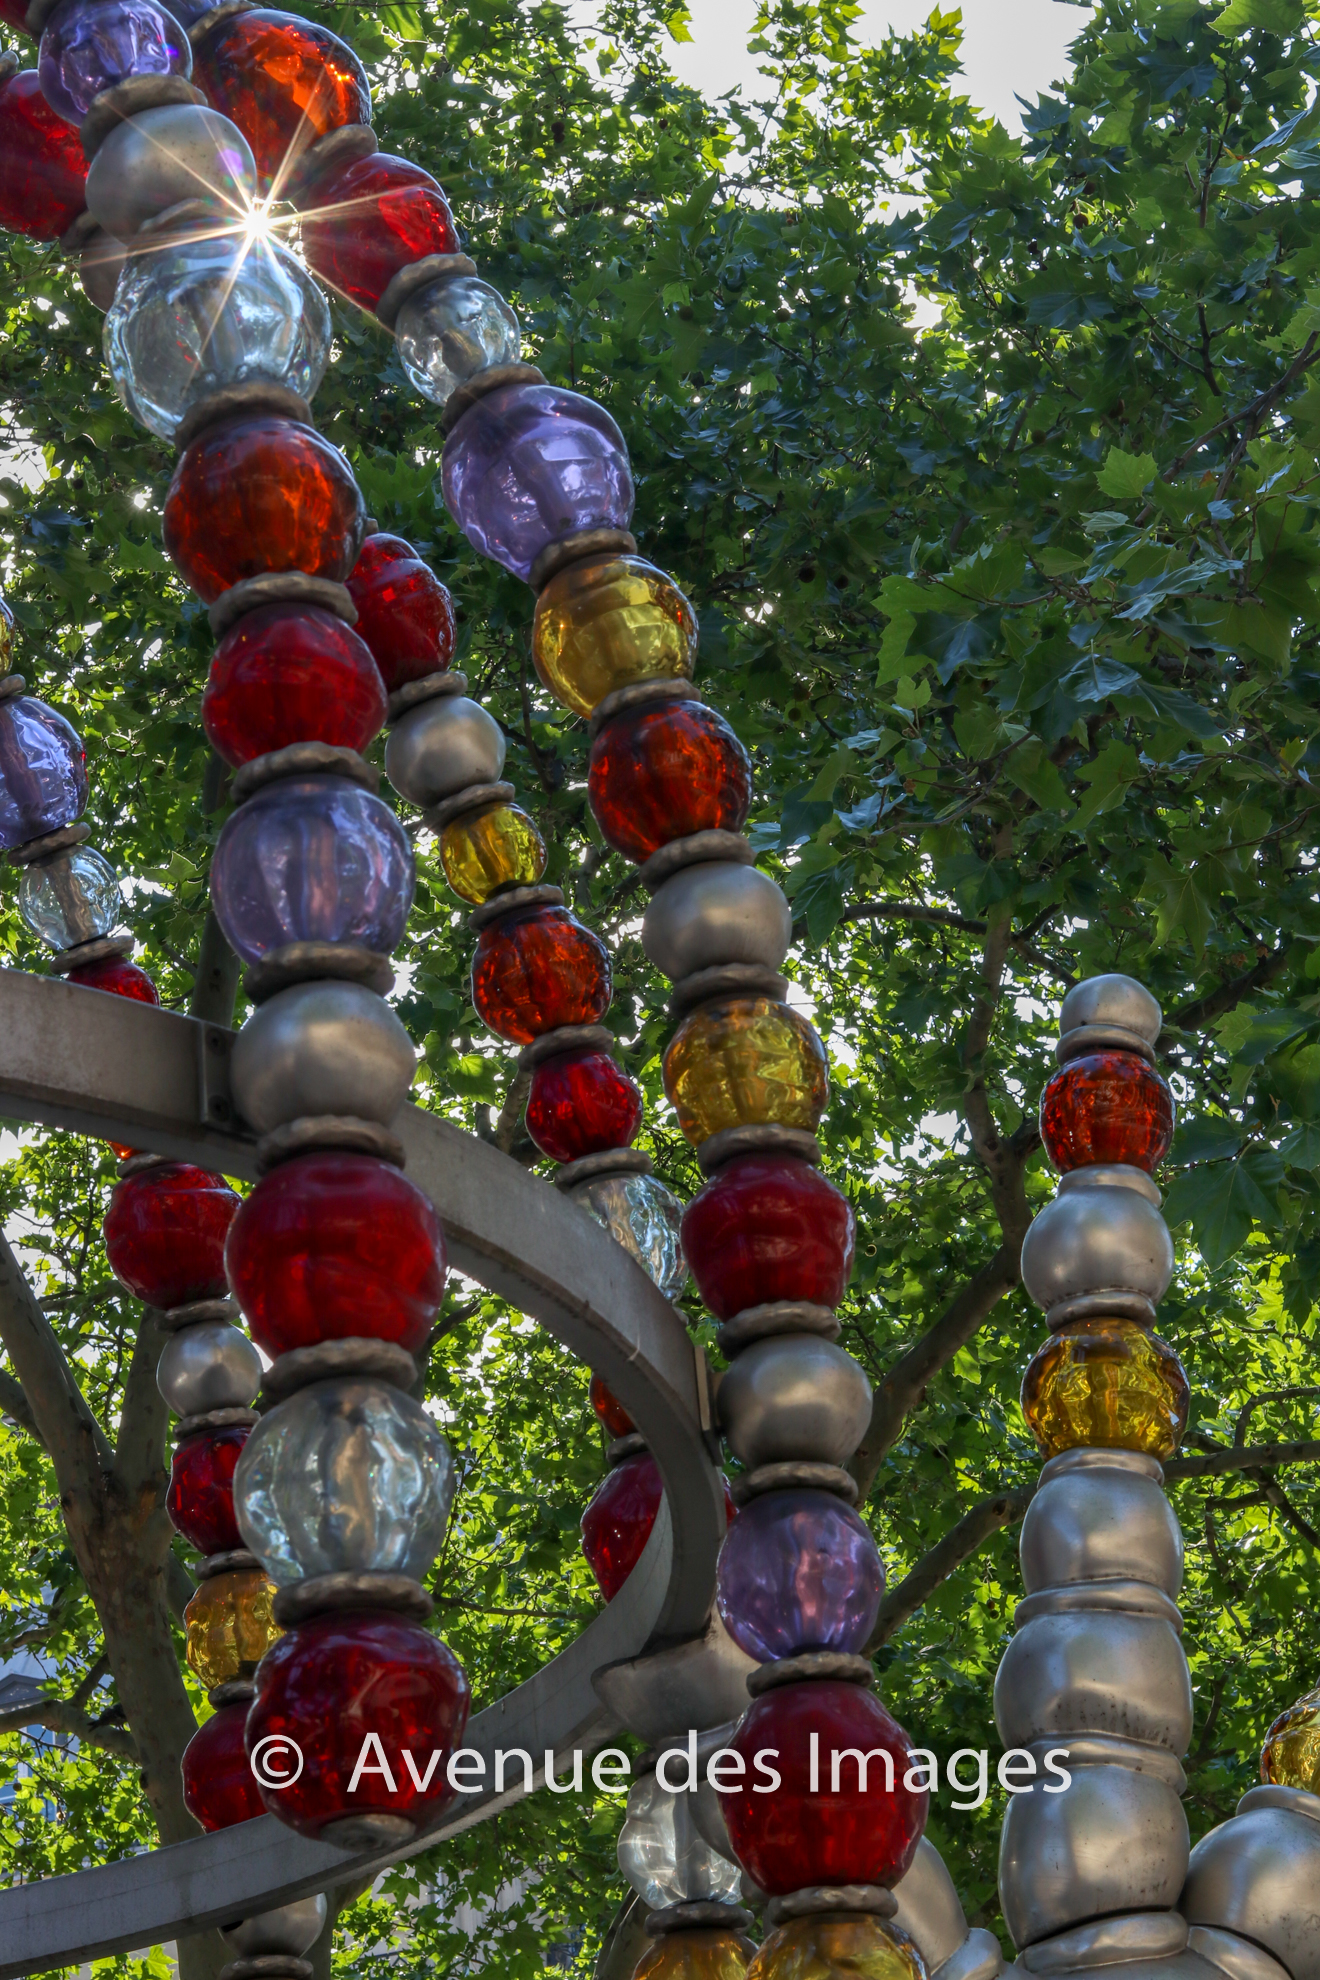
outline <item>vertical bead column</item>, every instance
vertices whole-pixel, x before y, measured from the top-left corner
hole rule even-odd
[[[1176,1355],[1152,1333],[1156,1306],[1172,1275],[1173,1251],[1150,1172],[1167,1151],[1173,1129],[1173,1100],[1152,1065],[1161,1016],[1153,998],[1131,978],[1110,974],[1071,990],[1060,1011],[1059,1068],[1041,1100],[1045,1149],[1062,1175],[1058,1196],[1032,1224],[1023,1251],[1023,1284],[1045,1312],[1053,1337],[1032,1359],[1023,1384],[1023,1409],[1047,1460],[1021,1535],[1024,1599],[995,1684],[996,1721],[1005,1746],[1025,1748],[1036,1762],[1033,1784],[1013,1796],[1004,1820],[999,1887],[1005,1920],[1028,1971],[1083,1971],[1114,1957],[1159,1958],[1184,1948],[1187,1928],[1176,1907],[1187,1868],[1188,1831],[1180,1800],[1193,1703],[1176,1599],[1182,1575],[1182,1538],[1163,1492],[1160,1460],[1175,1452],[1187,1417],[1188,1388]],[[1048,1765],[1050,1754],[1071,1778],[1065,1789]]]

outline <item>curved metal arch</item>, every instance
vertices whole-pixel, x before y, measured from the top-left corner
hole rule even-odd
[[[620,1725],[595,1694],[591,1678],[602,1667],[699,1634],[708,1618],[724,1518],[723,1488],[712,1458],[706,1367],[677,1314],[637,1263],[582,1211],[498,1150],[411,1106],[398,1122],[411,1178],[428,1193],[443,1221],[452,1264],[546,1326],[578,1358],[599,1369],[646,1437],[664,1478],[667,1505],[626,1588],[574,1643],[528,1681],[472,1719],[466,1742],[488,1758],[488,1785],[404,1847],[354,1855],[298,1835],[271,1816],[88,1871],[0,1891],[0,1979],[149,1945],[385,1867],[497,1813],[523,1796],[523,1777],[497,1795],[489,1768],[495,1749],[524,1748],[538,1761],[533,1784],[542,1782],[545,1752],[597,1751]],[[233,1033],[54,979],[0,972],[0,1115],[106,1137],[251,1180],[257,1174],[254,1142],[238,1130],[226,1072]]]

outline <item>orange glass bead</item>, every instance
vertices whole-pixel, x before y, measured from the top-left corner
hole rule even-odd
[[[724,999],[699,1008],[683,1021],[663,1057],[664,1087],[686,1138],[695,1145],[725,1129],[749,1123],[776,1123],[813,1131],[824,1112],[829,1089],[827,1056],[820,1038],[806,1018],[783,1002],[762,997]]]
[[[259,414],[210,425],[190,443],[178,463],[167,495],[163,515],[165,548],[185,579],[208,605],[237,582],[270,571],[299,571],[341,582],[351,573],[365,532],[366,510],[348,462],[340,451],[313,429],[289,419]]]
[[[249,1675],[281,1632],[272,1615],[275,1585],[260,1569],[241,1569],[203,1579],[185,1609],[186,1661],[207,1690],[237,1677]]]
[[[653,1941],[634,1970],[631,1980],[742,1980],[756,1952],[755,1945],[741,1934],[728,1930],[702,1929],[664,1933]]]
[[[635,1431],[636,1425],[598,1373],[592,1373],[589,1388],[589,1397],[592,1408],[605,1431],[611,1439],[616,1439]]]
[[[440,844],[441,859],[448,885],[463,899],[481,905],[502,888],[536,883],[546,868],[546,847],[531,817],[518,806],[500,802],[475,812],[461,814],[443,828]]]
[[[748,1970],[748,1980],[927,1980],[927,1968],[915,1944],[899,1927],[868,1914],[835,1914],[795,1918],[767,1935]]]
[[[1280,1715],[1269,1728],[1261,1753],[1260,1772],[1262,1782],[1320,1794],[1320,1687],[1316,1687]]]
[[[1040,1129],[1046,1152],[1055,1169],[1061,1173],[1092,1164],[1127,1164],[1152,1173],[1169,1151],[1176,1121],[1172,1090],[1155,1069],[1136,1053],[1105,1049],[1083,1055],[1064,1064],[1047,1083],[1040,1102]]]
[[[746,819],[752,794],[749,756],[730,727],[716,711],[693,700],[623,711],[605,723],[591,748],[588,798],[605,840],[628,859],[641,863],[670,841],[706,830],[740,831]]]
[[[1021,1394],[1022,1410],[1045,1456],[1080,1446],[1135,1450],[1162,1459],[1175,1453],[1187,1423],[1190,1389],[1179,1358],[1168,1344],[1128,1319],[1090,1318],[1067,1323],[1037,1350],[1025,1372]]]
[[[302,154],[323,135],[347,125],[370,125],[371,101],[367,76],[354,51],[328,28],[286,12],[261,8],[228,16],[209,33],[195,54],[193,78],[214,108],[233,120],[253,151],[262,192],[281,191]]]
[[[572,564],[552,577],[538,596],[533,628],[533,659],[541,681],[554,696],[578,714],[588,715],[609,692],[636,681],[691,678],[697,646],[697,621],[691,605],[669,576],[639,557],[627,556]]]
[[[472,996],[478,1014],[491,1030],[513,1043],[525,1045],[543,1033],[565,1026],[599,1023],[609,1005],[612,984],[609,954],[596,935],[564,908],[546,907],[512,911],[482,929],[476,946],[472,969]]]

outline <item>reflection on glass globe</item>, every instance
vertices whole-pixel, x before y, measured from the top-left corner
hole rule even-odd
[[[115,871],[97,850],[81,845],[48,861],[25,867],[19,889],[19,910],[30,929],[54,950],[64,950],[108,934],[119,920],[121,904],[119,885]]]
[[[454,1489],[453,1464],[448,1445],[427,1413],[413,1400],[386,1382],[360,1376],[316,1382],[265,1415],[248,1439],[234,1477],[235,1508],[242,1537],[278,1584],[338,1571],[388,1571],[420,1578],[441,1546]]]
[[[642,1265],[668,1300],[676,1300],[687,1282],[688,1270],[681,1246],[682,1203],[664,1184],[651,1175],[615,1174],[588,1180],[573,1190],[570,1195]]]
[[[671,1793],[660,1786],[655,1773],[640,1776],[629,1793],[626,1818],[618,1839],[617,1856],[621,1873],[652,1911],[674,1903],[707,1900],[738,1903],[741,1884],[741,1868],[712,1849],[696,1828],[691,1809],[697,1796],[686,1792]],[[684,1779],[686,1763],[681,1755],[669,1761],[670,1778]]]
[[[38,66],[41,91],[56,115],[78,125],[99,94],[132,78],[175,73],[188,77],[193,70],[190,42],[178,19],[154,0],[65,0],[50,16],[41,35]]]
[[[425,397],[442,406],[465,380],[488,368],[518,363],[521,352],[520,328],[515,314],[499,292],[475,277],[459,276],[437,281],[414,293],[400,309],[395,326],[399,355],[409,379]]]
[[[328,307],[317,285],[291,254],[274,241],[249,239],[242,231],[218,237],[194,231],[127,261],[104,327],[104,354],[119,394],[133,417],[158,436],[169,439],[192,402],[222,386],[258,379],[276,382],[310,400],[321,380],[328,360],[331,333]]]

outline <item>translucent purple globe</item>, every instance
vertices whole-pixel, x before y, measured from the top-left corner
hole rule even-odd
[[[717,1598],[720,1615],[730,1636],[748,1654],[765,1663],[816,1649],[860,1653],[874,1628],[884,1587],[884,1571],[876,1545],[864,1522],[836,1496],[819,1490],[799,1489],[762,1494],[751,1501],[729,1527],[717,1564]]]
[[[414,863],[407,836],[389,806],[345,778],[310,777],[271,783],[233,813],[220,834],[211,867],[212,900],[223,931],[239,957],[253,963],[285,944],[306,940],[356,943],[383,954],[393,949],[402,936],[414,893]]]
[[[88,795],[83,740],[65,719],[35,698],[17,697],[0,705],[0,848],[8,849],[72,823],[81,813]]]
[[[177,73],[188,78],[192,69],[192,55],[187,33],[177,18],[154,0],[63,0],[41,34],[38,69],[41,90],[52,110],[71,123],[79,124],[96,97],[103,91],[135,76]]]
[[[634,491],[626,445],[618,426],[600,406],[580,395],[549,385],[508,385],[482,396],[460,419],[446,442],[443,460],[444,497],[451,515],[477,550],[526,580],[539,552],[573,531],[599,527],[625,528],[633,513]]]

